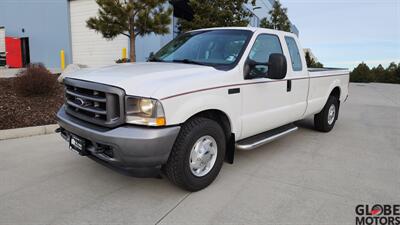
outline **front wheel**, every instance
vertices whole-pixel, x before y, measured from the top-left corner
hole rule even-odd
[[[206,187],[214,181],[218,174],[222,166],[225,153],[226,140],[222,127],[216,122],[207,118],[198,117],[191,119],[184,124],[183,124],[180,132],[175,142],[169,158],[164,168],[167,176],[173,183],[189,191],[197,191]]]
[[[314,125],[316,130],[324,132],[328,132],[332,130],[338,117],[339,109],[339,101],[336,97],[332,96],[329,96],[328,100],[321,112],[319,113],[314,116]]]

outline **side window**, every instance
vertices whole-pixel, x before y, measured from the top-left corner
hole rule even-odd
[[[274,53],[283,53],[281,45],[278,36],[265,34],[260,34],[255,41],[249,54],[249,59],[250,59],[259,63],[267,63],[269,59],[269,56]],[[263,74],[267,73],[268,69],[268,66],[264,65],[258,65],[250,71],[250,75],[256,77]]]
[[[290,37],[285,37],[285,40],[288,47],[292,63],[293,72],[294,71],[302,71],[302,65],[300,53],[298,47],[294,38]]]

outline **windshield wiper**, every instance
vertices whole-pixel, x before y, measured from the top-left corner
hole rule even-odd
[[[149,57],[148,62],[164,62],[166,61],[153,57],[151,58],[150,59]]]
[[[180,63],[191,64],[201,65],[208,66],[207,64],[196,61],[195,61],[188,59],[175,59],[177,60],[172,60],[172,62],[176,62]]]

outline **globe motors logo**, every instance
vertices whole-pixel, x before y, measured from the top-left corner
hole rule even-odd
[[[373,205],[357,205],[355,209],[356,217],[356,225],[400,225],[400,205],[378,204]]]

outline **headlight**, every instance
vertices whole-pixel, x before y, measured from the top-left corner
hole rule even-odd
[[[163,108],[161,104],[158,100],[146,98],[127,96],[125,99],[126,123],[153,126],[162,126],[166,125],[166,122]]]

